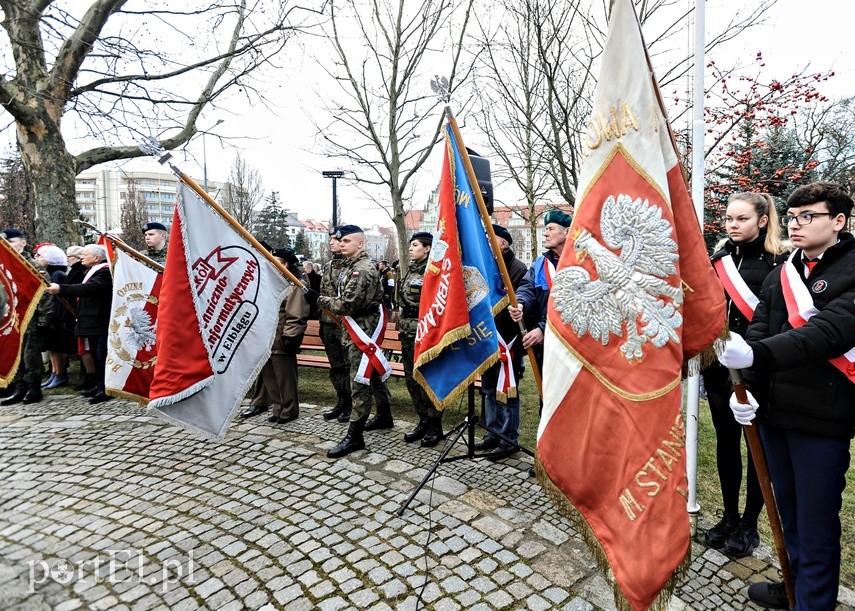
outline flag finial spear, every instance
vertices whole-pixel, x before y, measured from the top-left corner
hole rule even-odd
[[[148,137],[144,137],[140,140],[139,149],[144,153],[151,156],[156,157],[160,164],[164,164],[172,157],[171,153],[167,152],[162,146],[159,140],[150,136]]]
[[[447,105],[450,101],[450,85],[448,79],[444,76],[436,75],[434,79],[431,80],[430,85],[432,90],[437,97]]]

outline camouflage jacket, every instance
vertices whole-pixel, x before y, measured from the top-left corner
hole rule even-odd
[[[165,263],[167,253],[168,243],[168,239],[161,250],[156,250],[151,248],[147,248],[144,254],[149,258],[158,263],[162,265]]]
[[[379,305],[383,298],[383,287],[379,277],[379,273],[364,250],[354,257],[349,259],[345,259],[338,275],[336,293],[330,296],[322,295],[318,300],[319,307],[327,309],[341,316],[347,315],[352,317],[362,329],[371,335],[379,317]]]
[[[331,297],[338,295],[338,280],[340,271],[346,260],[343,255],[337,253],[333,255],[331,260],[327,263],[322,272],[319,292],[321,296]],[[338,323],[328,314],[322,310],[320,312],[320,321],[324,323]],[[319,302],[318,308],[322,307]]]
[[[398,283],[396,289],[396,302],[400,307],[401,314],[398,324],[399,331],[411,335],[415,334],[418,321],[418,313],[423,281],[428,259],[426,258],[420,262],[411,262]]]

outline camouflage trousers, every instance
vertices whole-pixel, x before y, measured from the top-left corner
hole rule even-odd
[[[350,395],[349,364],[348,356],[342,342],[343,328],[333,323],[320,322],[320,336],[325,348],[326,354],[330,364],[329,377],[338,398],[343,399]]]
[[[17,372],[10,386],[19,389],[40,389],[44,370],[41,354],[42,346],[40,331],[35,324],[30,324],[23,337],[21,358]]]
[[[421,417],[426,417],[437,418],[441,417],[441,412],[437,410],[424,388],[413,378],[414,360],[414,350],[415,334],[401,332],[399,336],[402,347],[402,363],[404,368],[406,384],[416,413]]]
[[[390,406],[390,395],[385,382],[380,379],[379,375],[372,376],[370,386],[357,382],[354,378],[359,368],[363,354],[355,344],[350,340],[345,331],[345,343],[350,364],[350,383],[352,403],[352,412],[350,421],[365,421],[370,415],[373,396],[378,408],[382,406]]]

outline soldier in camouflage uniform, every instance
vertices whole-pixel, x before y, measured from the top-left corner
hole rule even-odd
[[[29,404],[40,402],[43,397],[41,384],[44,368],[41,355],[42,347],[42,333],[47,324],[51,308],[51,297],[44,293],[22,339],[22,358],[15,376],[10,385],[14,390],[10,396],[0,402],[4,406],[20,403]],[[45,270],[25,249],[27,242],[26,236],[19,230],[10,228],[3,231],[2,235],[19,254],[48,280]]]
[[[398,282],[395,301],[400,307],[400,316],[398,324],[399,336],[402,347],[402,359],[407,387],[415,410],[420,419],[416,427],[404,435],[404,440],[409,443],[421,440],[421,447],[434,447],[443,437],[441,415],[421,385],[413,379],[414,357],[414,347],[419,311],[419,305],[424,275],[432,243],[432,234],[425,232],[415,232],[411,238],[409,249],[411,263]]]
[[[168,234],[167,229],[163,224],[156,222],[148,222],[144,228],[144,238],[147,248],[145,252],[147,257],[162,265],[165,263],[168,244]]]
[[[341,422],[348,422],[351,414],[351,395],[349,375],[349,364],[343,343],[342,334],[346,334],[339,322],[332,317],[329,312],[320,310],[320,336],[325,348],[326,354],[330,364],[329,377],[337,396],[337,405],[323,414],[324,419],[329,420],[337,419]],[[340,253],[340,242],[335,233],[338,227],[333,227],[330,231],[329,247],[332,254],[332,258],[323,271],[320,288],[320,296],[333,297],[338,294],[338,281],[341,270],[346,261],[345,257]]]
[[[336,231],[345,260],[340,272],[338,290],[335,296],[321,296],[318,300],[318,306],[341,316],[350,316],[369,337],[378,323],[383,295],[383,288],[376,268],[364,251],[365,238],[361,228],[354,225],[342,225]],[[350,364],[352,409],[349,429],[344,439],[326,455],[331,458],[337,458],[365,448],[363,435],[371,407],[372,387],[354,380],[363,354],[354,343],[347,332],[343,329],[342,336]],[[384,382],[380,392],[383,401],[378,401],[378,417],[382,408],[389,409],[389,395]],[[371,379],[380,377],[375,373]]]

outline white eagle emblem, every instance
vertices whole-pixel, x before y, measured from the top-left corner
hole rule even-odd
[[[661,209],[640,198],[633,200],[630,195],[620,194],[616,198],[610,195],[602,207],[600,226],[605,246],[596,241],[588,231],[583,230],[575,237],[574,246],[579,262],[589,254],[597,270],[598,279],[592,280],[587,270],[578,266],[565,267],[556,274],[553,285],[554,306],[565,324],[570,325],[580,339],[587,333],[604,346],[608,345],[610,333],[622,338],[625,321],[626,339],[619,348],[629,362],[642,359],[642,345],[649,341],[659,349],[669,341],[680,342],[676,331],[682,324],[682,317],[678,309],[683,300],[682,290],[667,283],[665,279],[676,271],[677,243],[671,238],[672,228],[667,220],[662,218]]]

